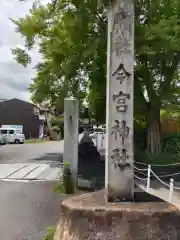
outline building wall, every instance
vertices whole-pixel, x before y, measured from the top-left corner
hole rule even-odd
[[[36,106],[30,103],[16,99],[12,99],[6,101],[0,102],[0,126],[3,125],[23,125],[23,131],[25,135],[26,139],[30,138],[35,138],[39,137],[39,127],[41,123],[41,122],[35,115],[34,110]]]

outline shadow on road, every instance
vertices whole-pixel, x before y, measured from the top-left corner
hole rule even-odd
[[[54,165],[58,164],[62,164],[63,162],[63,154],[61,153],[47,153],[41,156],[33,159],[31,160],[35,161],[39,161],[37,162],[41,161]]]

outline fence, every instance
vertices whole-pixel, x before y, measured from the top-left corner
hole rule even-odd
[[[134,163],[137,165],[138,164],[142,166],[146,166],[148,168],[138,168],[138,167],[134,165],[135,178],[142,181],[146,181],[146,191],[149,192],[151,183],[151,180],[152,176],[162,184],[169,189],[169,193],[168,202],[172,203],[173,194],[174,190],[180,190],[180,187],[176,187],[175,184],[173,177],[180,175],[180,172],[178,172],[170,174],[166,174],[158,176],[152,169],[152,167],[165,167],[180,166],[180,163],[169,164],[165,165],[155,164],[150,165],[143,163],[135,161]],[[95,145],[100,152],[103,150],[105,150],[105,133],[96,133],[92,138],[93,141]],[[169,183],[164,182],[162,179],[167,178],[168,178],[171,177]],[[143,178],[142,178],[136,175],[138,174],[135,173],[140,173],[141,175],[148,176]]]
[[[152,169],[152,166],[155,167],[165,167],[176,166],[180,166],[180,163],[169,164],[165,165],[148,165],[147,164],[135,161],[136,164],[139,164],[143,166],[149,166],[146,168],[139,168],[134,165],[135,178],[139,180],[147,182],[146,183],[146,190],[148,193],[150,189],[151,177],[154,176],[156,180],[157,180],[162,184],[169,189],[169,193],[168,202],[171,203],[172,203],[173,194],[174,190],[180,190],[180,187],[176,187],[174,183],[174,179],[172,177],[175,176],[180,175],[180,172],[172,173],[173,174],[162,175],[158,176]],[[162,178],[168,178],[171,177],[170,179],[169,184],[163,181]],[[144,178],[138,177],[136,173],[139,173],[143,175],[148,176]]]

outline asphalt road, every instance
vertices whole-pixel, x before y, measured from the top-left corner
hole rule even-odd
[[[30,183],[18,182],[6,182],[0,181],[0,240],[41,240],[47,228],[56,224],[59,218],[60,212],[60,204],[62,197],[54,192],[53,188],[54,182],[34,182]],[[50,142],[34,144],[12,145],[0,146],[0,168],[2,163],[40,163],[50,163],[62,161],[63,141],[58,142]]]
[[[49,182],[30,183],[10,182],[0,182],[0,240],[41,240],[44,234],[46,229],[51,226],[55,226],[59,218],[60,212],[60,203],[63,198],[61,195],[59,195],[53,191],[53,184],[55,183]]]
[[[0,146],[0,164],[3,163],[19,163],[36,162],[47,163],[51,162],[62,161],[63,145],[63,141],[51,141],[49,142],[48,142],[32,144],[14,145],[16,144],[10,145]]]

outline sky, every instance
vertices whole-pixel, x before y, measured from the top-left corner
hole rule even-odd
[[[19,1],[21,0],[0,0],[0,27],[1,25],[0,32],[0,99],[4,99],[18,98],[26,101],[30,101],[30,94],[28,90],[28,87],[31,82],[32,77],[36,74],[34,67],[37,63],[40,57],[36,49],[31,52],[32,60],[32,64],[25,68],[16,62],[13,57],[11,53],[11,49],[19,46],[23,46],[24,41],[21,36],[21,35],[15,32],[15,25],[8,19],[11,18],[16,19],[24,16],[28,14],[29,10],[32,6],[34,0]]]

